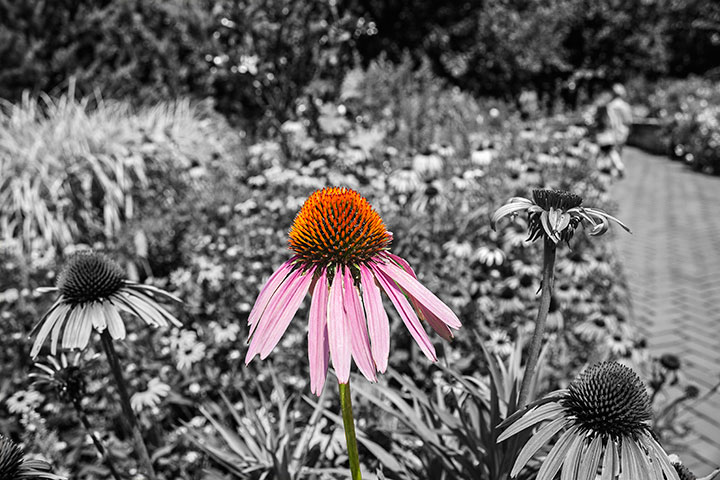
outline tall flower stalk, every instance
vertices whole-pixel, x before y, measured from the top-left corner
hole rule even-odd
[[[294,220],[289,236],[289,245],[295,255],[273,273],[259,294],[248,320],[250,331],[246,364],[258,355],[264,360],[274,349],[308,292],[312,295],[309,317],[308,346],[311,392],[321,394],[331,362],[337,376],[352,479],[361,479],[361,474],[353,421],[349,381],[352,360],[368,381],[377,382],[377,373],[387,369],[390,345],[388,317],[382,303],[381,290],[387,295],[422,352],[433,362],[437,360],[435,349],[421,322],[425,322],[442,337],[448,340],[453,338],[452,329],[460,329],[460,322],[452,310],[420,283],[408,262],[389,251],[393,237],[367,200],[353,190],[342,188],[325,188],[314,193],[309,197]]]
[[[86,349],[94,330],[99,333],[118,391],[123,415],[130,427],[139,461],[145,474],[152,480],[156,478],[150,457],[130,402],[130,398],[120,362],[113,344],[113,340],[123,340],[126,335],[125,322],[119,313],[124,312],[142,319],[149,325],[157,327],[167,327],[170,323],[181,326],[177,319],[157,303],[157,299],[164,298],[179,301],[176,297],[158,288],[129,281],[120,267],[106,256],[90,251],[81,251],[71,258],[58,276],[57,288],[43,288],[42,291],[57,291],[60,295],[33,330],[37,336],[31,351],[32,358],[37,357],[46,339],[50,337],[52,355],[56,353],[58,346],[69,349]]]
[[[598,236],[607,232],[611,220],[630,233],[630,230],[621,221],[601,210],[582,206],[582,197],[569,192],[543,189],[533,191],[533,200],[520,197],[511,198],[509,202],[498,209],[492,217],[492,226],[494,230],[498,221],[507,216],[513,216],[524,211],[529,215],[528,230],[528,241],[535,241],[543,237],[543,273],[540,302],[533,336],[518,399],[517,408],[523,407],[527,402],[531,380],[537,365],[547,317],[551,301],[554,281],[554,269],[557,245],[561,242],[569,243],[578,227],[582,225],[590,227],[590,236]]]
[[[544,238],[543,269],[540,302],[533,335],[530,346],[529,354],[524,373],[518,398],[518,407],[523,406],[527,400],[534,372],[537,366],[543,339],[547,317],[550,306],[554,284],[554,268],[556,256],[556,245],[551,239]]]
[[[82,405],[82,401],[86,393],[86,382],[80,366],[81,355],[78,351],[70,361],[64,353],[57,358],[53,356],[47,356],[47,363],[36,362],[35,367],[41,372],[33,372],[29,376],[35,379],[32,385],[51,385],[59,395],[61,399],[72,404],[83,426],[86,430],[98,452],[115,480],[122,480],[109,453],[92,427],[91,423]]]

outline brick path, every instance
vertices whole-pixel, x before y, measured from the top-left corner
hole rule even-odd
[[[613,194],[619,206],[618,216],[633,230],[633,235],[618,235],[616,245],[623,262],[632,297],[636,324],[647,337],[651,354],[676,353],[682,361],[684,378],[706,392],[720,380],[720,178],[692,172],[680,163],[629,148],[624,153],[627,176],[613,186]],[[716,393],[707,401],[683,413],[680,418],[692,425],[695,432],[687,438],[688,452],[680,453],[684,463],[699,476],[709,474],[713,466],[720,466],[720,393]]]

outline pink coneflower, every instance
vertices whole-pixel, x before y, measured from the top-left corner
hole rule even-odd
[[[368,381],[376,381],[376,372],[384,372],[387,368],[389,353],[389,322],[381,300],[381,290],[386,293],[423,353],[433,362],[437,360],[435,350],[420,320],[424,320],[442,337],[449,340],[453,337],[451,330],[460,328],[460,322],[452,310],[420,283],[407,261],[389,252],[392,236],[367,200],[356,192],[346,188],[326,188],[315,192],[309,197],[296,217],[289,234],[290,249],[296,254],[276,270],[261,291],[249,316],[250,333],[246,364],[259,354],[262,359],[266,358],[277,344],[308,292],[312,295],[309,318],[308,349],[312,392],[319,395],[324,384],[330,359],[340,383],[345,385],[349,380],[351,358]]]

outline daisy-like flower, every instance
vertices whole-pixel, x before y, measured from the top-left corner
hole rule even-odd
[[[29,391],[23,390],[19,390],[6,400],[6,405],[9,412],[13,414],[21,414],[26,413],[34,409],[42,400],[42,396],[39,392],[31,390]]]
[[[17,444],[1,435],[0,436],[0,480],[44,479],[49,480],[66,480],[65,477],[57,475],[51,473],[50,465],[43,461],[25,459],[23,450]]]
[[[382,304],[381,291],[386,293],[421,350],[432,362],[437,360],[435,350],[420,320],[424,320],[442,337],[449,340],[453,337],[451,329],[458,329],[462,325],[453,311],[419,282],[409,263],[388,251],[393,237],[387,230],[381,218],[364,197],[347,188],[326,188],[311,194],[296,217],[289,234],[289,243],[294,255],[273,274],[261,291],[249,316],[249,347],[246,357],[247,364],[257,355],[265,359],[277,344],[309,291],[312,295],[309,318],[308,349],[312,392],[319,395],[325,382],[330,359],[340,384],[348,383],[352,358],[365,378],[376,382],[376,372],[384,372],[387,368],[389,353],[389,321]]]
[[[533,200],[521,197],[512,197],[508,203],[497,209],[492,218],[492,226],[494,230],[497,222],[504,217],[517,214],[523,211],[527,212],[529,216],[528,241],[534,241],[544,235],[556,244],[562,241],[569,242],[578,226],[583,225],[591,225],[590,235],[595,236],[604,234],[609,229],[609,220],[613,221],[629,232],[629,228],[616,218],[599,209],[581,206],[583,198],[572,193],[561,191],[544,189],[533,191]]]
[[[484,343],[489,351],[502,357],[507,357],[513,352],[514,348],[512,341],[506,331],[502,330],[494,330],[489,333],[490,339]]]
[[[650,480],[661,479],[680,480],[666,453],[655,439],[648,423],[652,416],[650,400],[644,385],[634,370],[614,362],[606,362],[591,366],[571,383],[567,390],[559,390],[531,404],[506,420],[500,427],[508,428],[498,437],[498,443],[542,422],[547,422],[537,430],[519,453],[511,472],[511,477],[516,477],[529,460],[558,433],[562,433],[544,460],[537,475],[537,480],[552,480],[560,470],[562,480],[614,480],[619,473],[623,479]]]
[[[130,400],[133,409],[137,414],[146,408],[153,408],[158,406],[162,399],[168,395],[171,390],[171,387],[165,383],[161,382],[158,378],[152,378],[148,383],[145,391],[134,393]]]
[[[194,331],[182,330],[178,334],[171,337],[171,346],[175,353],[177,364],[177,368],[181,370],[189,368],[194,364],[205,358],[206,346],[203,342],[199,341],[197,335]]]
[[[67,262],[58,277],[57,287],[38,289],[43,292],[59,292],[59,296],[52,306],[34,328],[32,334],[37,331],[37,335],[31,351],[31,357],[36,358],[48,336],[51,336],[51,351],[54,356],[61,339],[61,347],[67,349],[83,349],[87,347],[93,329],[100,333],[107,329],[111,337],[116,340],[124,340],[126,333],[125,324],[119,312],[125,312],[140,318],[150,325],[166,327],[170,323],[177,326],[182,325],[175,317],[157,303],[156,299],[161,297],[180,302],[178,298],[154,286],[135,283],[126,279],[125,274],[119,266],[104,255],[86,250],[77,253]]]
[[[418,173],[411,169],[401,169],[394,172],[389,176],[388,181],[389,186],[398,193],[411,194],[422,189],[423,187],[423,182]]]
[[[584,321],[580,323],[574,328],[574,332],[582,339],[587,342],[596,342],[607,339],[618,327],[611,316],[607,316],[600,313],[596,313]]]
[[[583,279],[589,276],[595,267],[594,262],[594,258],[587,256],[580,252],[576,251],[572,251],[558,262],[558,270],[564,274],[571,278],[578,278]]]
[[[473,257],[483,264],[490,267],[494,266],[498,266],[502,264],[505,259],[505,255],[503,251],[497,248],[490,248],[486,246],[480,246],[476,251]]]

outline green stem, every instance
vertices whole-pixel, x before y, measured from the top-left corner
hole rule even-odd
[[[87,416],[85,413],[79,400],[76,401],[72,402],[80,418],[81,422],[90,436],[96,448],[110,471],[112,477],[116,480],[122,480],[115,467],[107,451],[93,429]]]
[[[339,383],[339,388],[341,407],[350,467],[352,480],[362,480],[359,458],[358,449],[353,417],[349,380],[347,384]]]
[[[109,362],[119,393],[124,416],[130,426],[135,444],[136,453],[138,454],[140,463],[146,474],[150,480],[157,480],[148,451],[143,438],[136,418],[130,403],[130,398],[117,354],[114,348],[113,341],[107,329],[101,333],[102,344]]]
[[[544,238],[543,273],[540,304],[536,321],[535,329],[532,340],[518,399],[517,409],[522,408],[527,403],[530,387],[538,361],[544,333],[547,316],[550,306],[554,282],[554,267],[556,251],[556,244],[548,238]]]

